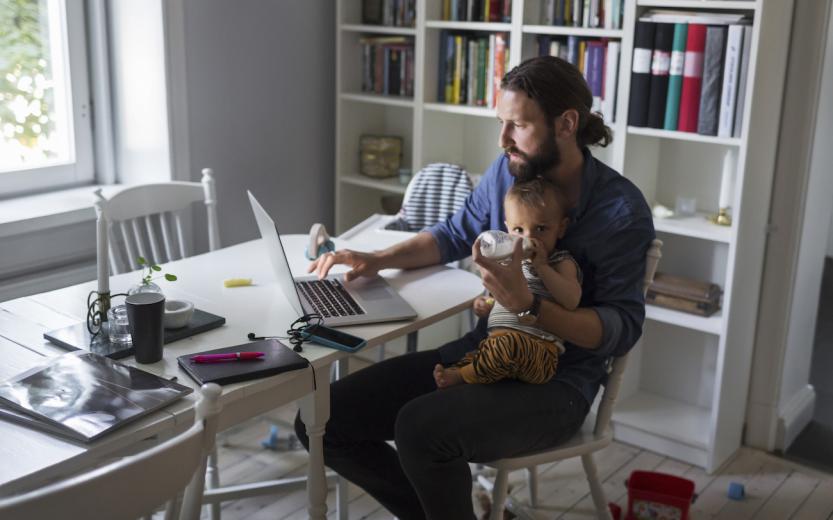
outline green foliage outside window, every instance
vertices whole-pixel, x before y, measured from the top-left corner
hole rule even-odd
[[[46,0],[0,0],[0,97],[0,133],[5,141],[16,141],[25,148],[41,148],[41,138],[45,139],[54,131],[55,125],[50,115],[54,105],[54,90],[50,62],[49,33]],[[47,157],[55,155],[45,147],[44,151]]]

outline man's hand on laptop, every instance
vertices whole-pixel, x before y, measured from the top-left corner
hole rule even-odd
[[[309,273],[315,272],[319,279],[325,278],[328,274],[330,269],[337,264],[343,264],[351,266],[352,270],[345,273],[345,281],[350,281],[360,276],[375,276],[382,267],[380,257],[373,253],[360,252],[344,249],[322,255],[312,262],[308,268]]]

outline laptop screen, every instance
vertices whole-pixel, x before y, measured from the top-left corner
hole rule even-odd
[[[306,313],[302,306],[300,297],[298,293],[286,254],[281,242],[279,233],[276,224],[256,199],[251,192],[247,191],[250,201],[263,241],[268,253],[279,286],[287,299],[300,318]]]

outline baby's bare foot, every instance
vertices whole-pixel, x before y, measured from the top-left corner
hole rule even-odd
[[[437,364],[434,369],[433,374],[437,387],[441,389],[460,384],[464,382],[462,376],[457,368],[444,368],[441,364]]]

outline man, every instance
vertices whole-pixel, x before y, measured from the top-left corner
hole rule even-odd
[[[343,250],[323,256],[309,267],[323,277],[337,262],[353,266],[346,278],[374,274],[382,268],[414,268],[452,261],[471,254],[482,273],[483,283],[497,302],[565,340],[566,352],[561,356],[555,378],[539,386],[508,379],[492,385],[462,385],[438,391],[431,372],[436,364],[452,365],[486,336],[484,320],[467,336],[436,349],[388,359],[332,384],[331,415],[324,436],[325,464],[365,490],[400,519],[473,519],[469,462],[484,462],[556,446],[579,429],[604,378],[607,358],[626,353],[639,338],[644,317],[642,289],[646,252],[654,235],[651,213],[641,193],[632,183],[594,158],[586,146],[610,143],[610,131],[599,116],[591,113],[592,96],[582,75],[573,65],[552,56],[526,60],[503,78],[497,112],[501,128],[499,143],[504,152],[491,166],[472,195],[454,216],[385,251],[366,253]],[[557,185],[568,199],[570,224],[559,246],[572,254],[584,274],[581,305],[572,311],[532,296],[521,271],[521,241],[517,242],[512,262],[505,266],[481,256],[476,238],[485,229],[504,229],[503,198],[511,184],[538,176]],[[295,428],[305,446],[308,440],[299,419]],[[396,450],[386,443],[395,439]]]

